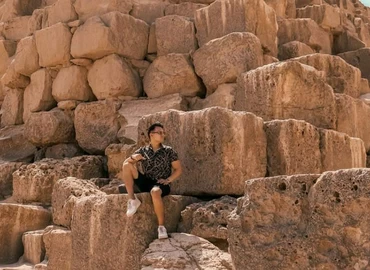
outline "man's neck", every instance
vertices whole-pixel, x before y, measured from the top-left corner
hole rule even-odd
[[[153,150],[156,151],[162,147],[162,145],[163,144],[159,143],[150,142],[150,146],[151,145]]]

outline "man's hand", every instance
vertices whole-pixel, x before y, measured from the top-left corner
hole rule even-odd
[[[167,185],[171,183],[171,181],[167,179],[159,179],[157,182],[157,183],[165,185]]]
[[[145,158],[140,154],[134,154],[130,157],[137,162],[143,160],[145,160]]]

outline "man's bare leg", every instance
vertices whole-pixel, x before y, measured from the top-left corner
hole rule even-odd
[[[164,207],[162,197],[161,198],[162,190],[158,187],[153,187],[153,188],[150,193],[151,193],[151,195],[154,207],[154,210],[156,214],[158,220],[158,224],[159,226],[163,226],[164,224]]]
[[[138,176],[138,172],[135,166],[132,164],[128,162],[125,162],[122,167],[122,177],[125,184],[126,189],[129,197],[129,199],[135,199],[134,192],[134,178],[136,179]]]

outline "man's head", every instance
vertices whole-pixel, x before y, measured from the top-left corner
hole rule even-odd
[[[165,133],[164,128],[162,124],[158,122],[157,122],[153,124],[148,128],[148,136],[151,142],[153,140],[160,143],[161,143],[164,141]]]

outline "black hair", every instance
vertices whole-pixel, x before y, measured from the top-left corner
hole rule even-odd
[[[148,134],[147,132],[149,139],[150,137],[150,133],[157,127],[165,128],[164,127],[160,122],[159,122],[157,122],[153,124],[148,128]]]

